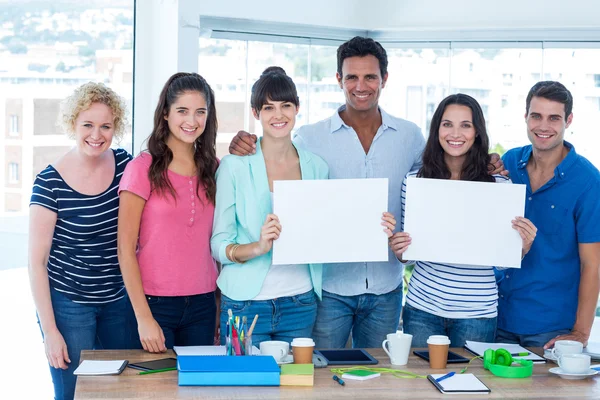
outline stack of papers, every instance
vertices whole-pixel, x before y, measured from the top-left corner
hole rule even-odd
[[[513,358],[517,358],[521,359],[530,360],[536,363],[545,363],[546,361],[544,358],[532,352],[517,344],[499,343],[490,343],[471,341],[466,341],[465,348],[474,354],[478,356],[483,356],[485,350],[490,349],[496,350],[500,348],[506,349],[508,351],[512,354],[523,353],[528,353],[528,356],[513,356]]]
[[[108,361],[96,360],[84,360],[78,367],[74,372],[75,375],[115,375],[119,374],[123,371],[126,366],[128,362],[127,360],[112,360]]]
[[[178,356],[226,356],[226,346],[174,346],[173,349]],[[260,350],[256,346],[252,346],[252,355],[260,355]]]
[[[466,374],[456,374],[437,383],[436,379],[444,376],[446,374],[436,374],[428,375],[428,379],[441,393],[490,393],[490,389],[473,374],[468,373]]]

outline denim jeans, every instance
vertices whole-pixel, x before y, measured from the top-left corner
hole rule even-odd
[[[114,302],[98,306],[93,306],[76,303],[51,287],[50,292],[55,321],[58,329],[65,341],[71,363],[66,370],[50,367],[56,400],[73,399],[77,377],[73,373],[80,363],[80,354],[82,350],[101,349],[128,349],[133,347],[129,339],[131,336],[127,330],[130,324],[127,320],[131,314],[128,310],[131,306],[124,290],[125,297]]]
[[[394,290],[388,293],[380,295],[370,294],[365,294],[353,296],[343,296],[323,291],[322,300],[319,304],[316,323],[313,332],[313,336],[317,348],[344,348],[352,331],[353,348],[379,348],[388,333],[396,332],[398,326],[400,313],[402,305],[402,284]]]
[[[444,318],[415,308],[407,304],[405,304],[403,314],[403,322],[404,332],[413,335],[412,347],[419,348],[427,347],[427,340],[430,335],[443,335],[448,336],[451,342],[451,347],[463,347],[466,340],[485,342],[494,342],[496,331],[497,318]]]
[[[216,307],[215,292],[186,296],[155,296],[145,295],[153,317],[162,328],[165,339],[165,345],[169,350],[175,346],[212,345],[214,342],[214,338],[216,322]],[[135,335],[136,348],[142,349],[139,335]]]
[[[317,310],[317,298],[313,290],[299,295],[283,297],[269,300],[247,301],[236,301],[222,294],[221,299],[220,322],[220,342],[225,345],[226,326],[228,318],[228,309],[231,309],[234,316],[246,316],[248,325],[252,323],[254,316],[258,314],[258,320],[252,334],[252,343],[257,346],[263,341],[276,340],[290,342],[295,338],[301,337],[310,338],[315,321]]]
[[[550,340],[557,336],[567,334],[572,331],[569,329],[565,329],[542,333],[536,334],[517,334],[498,329],[496,333],[496,337],[495,341],[499,343],[516,343],[524,347],[542,347]]]

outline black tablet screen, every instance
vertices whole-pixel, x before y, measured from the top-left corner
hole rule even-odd
[[[163,369],[172,368],[176,368],[177,364],[176,358],[165,358],[161,359],[143,362],[131,363],[128,366],[135,369],[143,370],[147,371]]]
[[[315,351],[323,355],[327,360],[329,365],[341,365],[364,364],[377,364],[377,360],[368,356],[370,355],[361,349],[341,349],[339,350],[319,350]]]

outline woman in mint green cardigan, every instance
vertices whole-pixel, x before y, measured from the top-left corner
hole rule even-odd
[[[310,337],[316,317],[317,299],[321,295],[322,281],[322,264],[272,265],[272,242],[279,237],[281,226],[276,215],[272,214],[272,184],[274,180],[328,179],[328,165],[319,157],[292,144],[291,135],[298,111],[299,101],[294,83],[280,67],[269,67],[252,87],[251,106],[254,117],[262,123],[263,137],[257,144],[256,154],[242,157],[231,155],[224,157],[217,172],[217,190],[215,215],[211,245],[213,256],[224,266],[217,283],[222,293],[220,321],[222,344],[226,333],[227,310],[231,309],[235,315],[247,316],[250,321],[257,313],[259,317],[253,333],[253,344],[268,340],[280,340],[289,342],[297,337]]]

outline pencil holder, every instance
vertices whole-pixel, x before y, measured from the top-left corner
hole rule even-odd
[[[244,338],[244,354],[247,355],[253,355],[252,352],[252,346],[253,348],[252,341],[252,336],[248,336]]]
[[[233,351],[232,342],[230,337],[226,337],[226,355],[235,355],[235,352]]]

